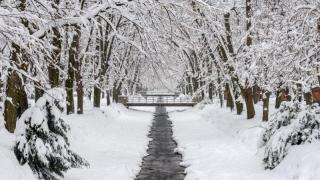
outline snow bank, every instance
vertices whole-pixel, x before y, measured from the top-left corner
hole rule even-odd
[[[258,144],[260,140],[261,133],[263,129],[260,122],[261,117],[248,121],[244,115],[238,116],[226,109],[222,109],[217,105],[199,105],[194,108],[181,112],[175,112],[168,114],[173,121],[175,138],[178,142],[179,150],[183,152],[184,158],[184,165],[188,166],[186,170],[187,172],[186,180],[206,180],[211,179],[228,180],[232,180],[236,179],[241,180],[281,180],[285,179],[282,174],[264,170],[262,163],[262,153],[258,148]],[[258,108],[257,111],[262,110]]]
[[[84,115],[74,115],[64,116],[63,118],[71,126],[71,134],[70,139],[71,148],[84,158],[89,161],[91,167],[82,169],[72,169],[65,174],[64,180],[113,180],[117,179],[122,180],[133,179],[140,169],[140,165],[143,157],[145,155],[149,139],[148,140],[147,136],[152,120],[152,113],[144,111],[130,110],[121,105],[114,104],[108,107],[103,107],[100,109],[94,109],[89,106],[91,103],[85,102],[86,106]],[[35,180],[37,179],[28,166],[20,166],[13,152],[13,148],[15,140],[15,136],[7,132],[3,125],[2,117],[0,115],[0,180]]]
[[[289,151],[288,154],[280,164],[276,167],[274,171],[284,174],[285,174],[288,180],[319,180],[320,178],[320,158],[319,154],[320,150],[320,142],[316,142],[318,143],[306,144],[299,146],[292,146]]]
[[[284,158],[287,155],[288,151],[292,146],[305,144],[306,143],[310,143],[319,142],[320,134],[319,126],[320,122],[320,106],[316,104],[309,106],[303,106],[300,102],[296,101],[297,102],[283,102],[277,112],[273,116],[267,124],[265,132],[263,134],[263,141],[262,145],[265,145],[265,154],[264,158],[265,168],[272,169],[278,165]]]
[[[68,172],[65,177],[66,180],[113,180],[118,179],[120,180],[133,179],[140,169],[140,165],[143,157],[145,155],[149,139],[147,137],[152,120],[152,113],[126,109],[123,105],[114,104],[108,107],[103,107],[103,111],[99,109],[93,109],[87,112],[83,115],[73,115],[64,117],[71,127],[71,147],[83,157],[90,162],[90,169],[73,169]]]
[[[5,130],[3,119],[1,114],[0,116],[0,180],[34,180],[38,179],[33,175],[33,173],[31,170],[28,165],[20,166],[13,152],[13,147],[15,143],[15,135],[7,132],[6,128]]]
[[[290,147],[288,154],[280,164],[273,170],[265,170],[263,166],[263,161],[264,149],[258,148],[261,141],[261,137],[266,124],[261,122],[262,103],[256,106],[257,116],[252,120],[246,120],[245,114],[238,116],[226,109],[222,109],[217,105],[202,105],[180,112],[178,111],[168,114],[173,121],[175,138],[178,142],[179,148],[176,150],[183,153],[184,159],[183,165],[189,166],[186,168],[187,173],[186,180],[206,180],[210,179],[229,180],[291,180],[320,180],[320,142]],[[275,112],[273,103],[270,107],[271,114]]]

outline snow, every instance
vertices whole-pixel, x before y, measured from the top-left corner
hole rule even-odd
[[[145,155],[149,139],[147,137],[152,120],[152,113],[143,111],[131,110],[127,110],[124,106],[113,104],[112,106],[99,109],[93,109],[87,112],[83,115],[72,115],[65,117],[66,121],[70,124],[72,133],[71,140],[71,147],[74,151],[79,153],[83,157],[90,163],[90,168],[86,169],[71,169],[66,175],[65,180],[109,180],[119,179],[124,180],[129,179],[133,179],[140,169],[140,165],[143,157]]]
[[[70,139],[71,149],[87,160],[90,164],[90,168],[76,169],[71,169],[65,175],[64,180],[109,180],[119,179],[124,180],[129,179],[133,179],[140,169],[140,165],[143,157],[146,153],[147,146],[149,140],[147,136],[152,122],[152,109],[147,107],[147,111],[129,110],[121,105],[114,104],[108,107],[103,106],[99,109],[92,108],[91,103],[87,101],[85,103],[85,113],[82,115],[64,115],[63,119],[71,126],[71,134]],[[0,169],[0,180],[35,180],[37,179],[28,166],[20,166],[13,152],[13,148],[15,140],[15,136],[7,132],[4,127],[2,117],[0,117]]]
[[[306,144],[302,146],[294,146],[290,149],[288,154],[286,158],[280,164],[275,170],[275,171],[282,172],[282,173],[287,175],[288,177],[287,178],[291,180],[316,180],[320,179],[320,158],[319,154],[320,150],[320,142],[315,143],[311,144]]]
[[[28,166],[20,166],[13,152],[13,148],[15,140],[15,136],[12,134],[8,133],[4,126],[3,119],[1,115],[0,116],[0,160],[1,158],[0,165],[0,180],[36,180],[36,179],[31,170]]]
[[[212,179],[227,180],[315,180],[320,179],[320,142],[298,146],[292,146],[284,160],[273,170],[264,170],[262,160],[264,151],[259,145],[264,125],[261,120],[262,107],[259,103],[256,107],[258,116],[252,120],[246,120],[245,114],[238,116],[226,109],[214,104],[209,105],[198,105],[194,108],[186,107],[168,107],[169,116],[173,123],[174,138],[178,143],[178,147],[175,151],[183,154],[183,165],[187,166],[186,173],[186,180],[208,180]],[[104,102],[100,109],[93,108],[90,101],[85,100],[85,113],[81,115],[71,115],[63,117],[71,128],[70,148],[90,162],[90,168],[72,169],[66,173],[64,180],[111,180],[118,179],[122,180],[133,179],[139,171],[142,158],[146,153],[147,144],[149,140],[147,136],[151,124],[154,107],[139,107],[128,109],[121,105],[116,104],[106,107]],[[0,115],[0,180],[37,180],[28,166],[20,166],[12,150],[15,140],[15,136],[7,132],[4,127],[3,119]],[[272,103],[269,111],[274,112]]]
[[[264,124],[261,121],[261,116],[258,115],[254,120],[246,120],[245,114],[238,116],[226,109],[215,105],[199,105],[194,108],[186,110],[182,112],[176,111],[168,114],[173,122],[174,138],[177,140],[179,148],[175,151],[182,152],[184,160],[183,165],[187,166],[186,173],[187,173],[186,180],[206,180],[210,179],[229,180],[244,180],[316,180],[320,179],[320,158],[317,162],[311,159],[319,154],[320,144],[312,144],[296,147],[290,151],[288,155],[278,168],[274,170],[265,170],[262,163],[263,155],[263,149],[259,148]],[[262,110],[261,104],[256,106],[257,114],[261,114]]]

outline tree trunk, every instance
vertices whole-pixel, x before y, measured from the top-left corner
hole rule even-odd
[[[258,103],[260,99],[259,92],[259,87],[255,84],[253,87],[253,96],[254,104],[257,104]]]
[[[243,103],[239,102],[241,101],[236,101],[236,109],[237,113],[236,111],[237,115],[241,115],[243,111]]]
[[[66,99],[67,105],[66,104],[67,110],[67,114],[70,115],[68,114],[73,114],[74,112],[74,105],[73,90],[73,81],[69,80],[67,80],[66,83],[66,95],[67,95]]]
[[[83,114],[83,103],[84,95],[82,82],[77,82],[77,91],[76,89],[77,93],[77,114]]]
[[[24,89],[23,82],[23,80],[16,71],[10,68],[8,74],[6,90],[6,99],[4,105],[4,116],[5,126],[6,128],[9,132],[13,133],[16,127],[16,122],[17,120],[28,107],[28,102],[27,95]],[[24,70],[26,69],[25,64],[24,64],[20,62],[19,64],[19,60],[18,55],[21,53],[19,45],[13,44],[13,49],[11,53],[11,59],[12,63],[16,64],[20,69]]]
[[[82,65],[79,57],[80,51],[80,43],[81,31],[80,27],[76,26],[76,30],[75,28],[76,34],[74,35],[75,47],[74,46],[75,55],[74,53],[75,59],[75,77],[77,88],[76,86],[77,98],[77,114],[83,114],[83,97],[84,99],[83,85],[81,71],[81,67]]]
[[[2,80],[0,79],[0,93],[1,95],[3,91],[4,92],[3,88],[4,84]],[[3,98],[4,97],[0,97],[0,102],[2,102]],[[0,74],[0,78],[2,75],[0,72]],[[1,65],[0,67],[1,69]]]
[[[110,91],[108,89],[106,93],[107,102],[107,106],[109,106],[111,104],[110,97]]]
[[[268,121],[269,119],[268,120],[269,116],[269,106],[270,92],[265,92],[263,98],[263,112],[262,121]]]
[[[193,90],[191,80],[192,82],[191,78],[192,79],[189,75],[187,78],[188,83],[188,87],[190,95],[193,96]]]
[[[320,18],[318,18],[317,23],[317,27],[318,33],[317,37],[318,47],[319,49],[320,43]],[[317,68],[318,77],[319,87],[320,85],[320,66],[319,64]],[[317,54],[319,57],[319,52]]]
[[[16,121],[28,107],[28,100],[27,95],[24,89],[22,75],[19,75],[17,71],[9,67],[8,72],[6,91],[6,97],[4,105],[4,119],[6,128],[9,132],[13,133],[16,127]],[[18,44],[12,43],[12,48],[10,56],[10,62],[12,66],[15,66],[23,71],[27,71],[27,65],[25,62],[26,55]],[[21,12],[25,11],[26,5],[26,0],[20,0],[20,1],[17,7]],[[22,23],[27,29],[29,23],[26,19],[21,18]],[[29,31],[31,34],[30,30]]]
[[[226,31],[226,41],[228,51],[233,59],[235,56],[232,40],[232,35],[230,23],[230,14],[229,12],[225,14],[224,15],[224,19]],[[238,99],[240,95],[240,94],[237,88],[236,78],[232,75],[233,76],[231,81],[233,86],[233,88],[232,90],[230,86],[229,88],[230,90],[230,94],[231,96],[231,91],[233,92],[236,108],[237,114],[239,115],[242,113],[243,109],[243,103],[236,99]],[[223,46],[220,46],[221,52],[220,54],[225,58],[222,59],[226,59],[223,61],[227,61],[228,59],[228,58],[224,49]],[[230,65],[228,68],[229,73],[232,74],[233,74],[234,70]],[[232,96],[229,98],[233,98]]]
[[[297,88],[295,93],[297,94],[295,94],[298,99],[299,102],[302,102],[303,98],[302,84],[301,83],[297,83],[296,86]]]
[[[74,113],[74,106],[73,89],[74,85],[75,69],[74,71],[76,61],[78,60],[78,53],[77,48],[79,45],[79,38],[80,38],[76,32],[72,38],[71,48],[70,46],[69,50],[69,54],[68,71],[68,77],[66,81],[66,85],[67,96],[66,101],[67,99],[67,114],[71,114]]]
[[[251,20],[252,14],[252,5],[251,0],[246,0],[246,20],[247,18],[246,27],[247,31],[251,30],[250,29],[252,24]],[[246,40],[246,43],[248,47],[252,45],[252,40],[251,33],[249,32]]]
[[[211,83],[210,82],[208,91],[209,95],[209,99],[212,100],[213,100],[213,83]]]
[[[35,100],[36,103],[38,99],[43,96],[44,92],[43,88],[42,90],[41,87],[41,83],[39,82],[34,82],[35,92],[35,98],[34,96]],[[34,76],[38,75],[37,74],[37,72],[38,71],[34,70]]]
[[[242,89],[241,92],[242,90],[242,95],[245,101],[247,110],[247,119],[251,119],[254,118],[255,114],[255,112],[253,100],[252,88],[249,87],[249,88]]]
[[[243,103],[237,99],[241,96],[241,95],[236,87],[235,89],[234,87],[234,96],[236,107],[237,115],[241,115],[243,111]]]
[[[93,99],[94,103],[93,101],[94,107],[99,108],[100,106],[101,93],[101,89],[97,86],[94,86],[94,94]]]
[[[120,92],[121,94],[120,90],[121,92],[122,83],[119,84],[117,88],[116,84],[115,82],[113,89],[113,97],[112,97],[114,102],[118,103]]]
[[[281,91],[279,90],[277,90],[276,93],[276,97],[275,108],[278,109],[280,107],[281,101],[280,95]]]
[[[40,84],[38,84],[37,86],[36,84],[35,91],[35,102],[40,98],[43,96],[44,92],[43,90],[39,88]]]
[[[53,35],[52,44],[54,48],[53,47],[53,51],[51,55],[53,59],[51,63],[48,65],[48,69],[49,83],[50,83],[52,88],[54,87],[58,87],[59,85],[59,69],[56,67],[59,66],[61,54],[62,41],[60,33],[58,29],[59,28],[54,27],[53,29],[52,27]]]
[[[312,93],[310,92],[308,92],[304,94],[305,100],[307,105],[311,105],[313,103],[312,100]]]
[[[234,108],[234,101],[233,101],[231,89],[229,84],[227,83],[225,88],[226,94],[225,92],[227,102],[226,106],[227,104],[227,108],[228,106],[231,110],[232,112]]]
[[[224,103],[223,94],[221,90],[219,88],[218,92],[219,90],[218,94],[219,93],[220,107],[222,108]]]
[[[192,80],[193,93],[196,93],[199,87],[199,85],[197,79],[198,78],[193,77]]]
[[[118,100],[117,96],[118,98],[116,87],[113,87],[112,94],[112,96],[113,102],[117,103],[117,98]]]

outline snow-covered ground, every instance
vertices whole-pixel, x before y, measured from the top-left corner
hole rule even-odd
[[[13,152],[13,147],[15,140],[15,136],[7,132],[8,131],[4,128],[3,123],[2,117],[0,117],[0,169],[0,180],[36,180],[36,179],[31,170],[28,166],[20,166]]]
[[[308,144],[291,148],[288,155],[275,170],[264,170],[262,163],[263,149],[258,147],[260,136],[264,126],[261,122],[261,104],[256,105],[257,117],[252,120],[246,120],[245,114],[238,116],[223,107],[222,109],[217,105],[199,105],[193,108],[170,107],[166,108],[173,123],[174,137],[178,143],[178,151],[183,152],[184,164],[188,166],[186,180],[209,180],[213,179],[228,180],[320,180],[320,143]],[[71,126],[71,148],[90,162],[90,168],[78,169],[72,169],[66,173],[64,180],[120,180],[133,179],[140,169],[140,164],[145,153],[149,139],[147,135],[151,125],[154,107],[139,107],[132,109],[127,109],[123,106],[114,104],[108,107],[103,105],[101,109],[92,108],[91,103],[87,101],[84,115],[76,115],[64,116],[65,121]],[[3,126],[3,121],[0,115],[0,180],[36,180],[29,167],[19,165],[12,151],[15,139],[14,135],[8,133]]]
[[[91,167],[82,169],[71,169],[65,175],[64,180],[120,180],[133,179],[140,169],[140,164],[145,153],[149,140],[147,136],[152,122],[152,112],[155,108],[147,108],[147,111],[129,110],[120,105],[114,105],[97,109],[92,108],[89,102],[86,102],[85,111],[84,115],[70,115],[64,117],[65,121],[71,126],[71,136],[70,134],[71,149],[73,150],[89,161]],[[7,133],[3,125],[3,120],[0,119],[0,180],[37,180],[28,166],[21,167],[18,163],[12,149],[15,139],[14,135]]]
[[[182,152],[184,159],[184,165],[188,165],[186,180],[209,180],[213,179],[226,180],[316,180],[320,180],[320,161],[319,156],[320,148],[320,144],[312,144],[294,147],[289,151],[289,154],[281,164],[274,170],[265,170],[262,163],[263,149],[259,149],[258,146],[263,128],[259,114],[262,114],[261,103],[255,107],[258,115],[254,120],[246,120],[245,114],[238,116],[224,108],[222,109],[217,105],[201,105],[191,109],[188,109],[183,112],[175,112],[168,114],[173,122],[174,134],[179,146],[178,151]]]

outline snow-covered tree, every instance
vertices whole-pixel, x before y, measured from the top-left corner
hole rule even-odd
[[[305,143],[310,143],[320,140],[320,106],[316,103],[312,105],[303,107],[297,100],[293,102],[286,102],[282,103],[279,109],[273,116],[268,124],[264,133],[262,137],[262,145],[265,146],[265,153],[263,161],[266,169],[271,169],[275,168],[284,158],[288,153],[291,146],[304,144]]]
[[[65,101],[65,91],[57,88],[49,90],[37,101],[35,105],[24,112],[18,122],[16,133],[17,139],[14,149],[15,154],[18,160],[21,165],[28,164],[32,170],[40,179],[51,180],[58,179],[60,175],[63,177],[64,172],[71,168],[76,168],[89,165],[87,161],[71,150],[68,138],[70,128],[64,121],[61,116],[64,111]]]

